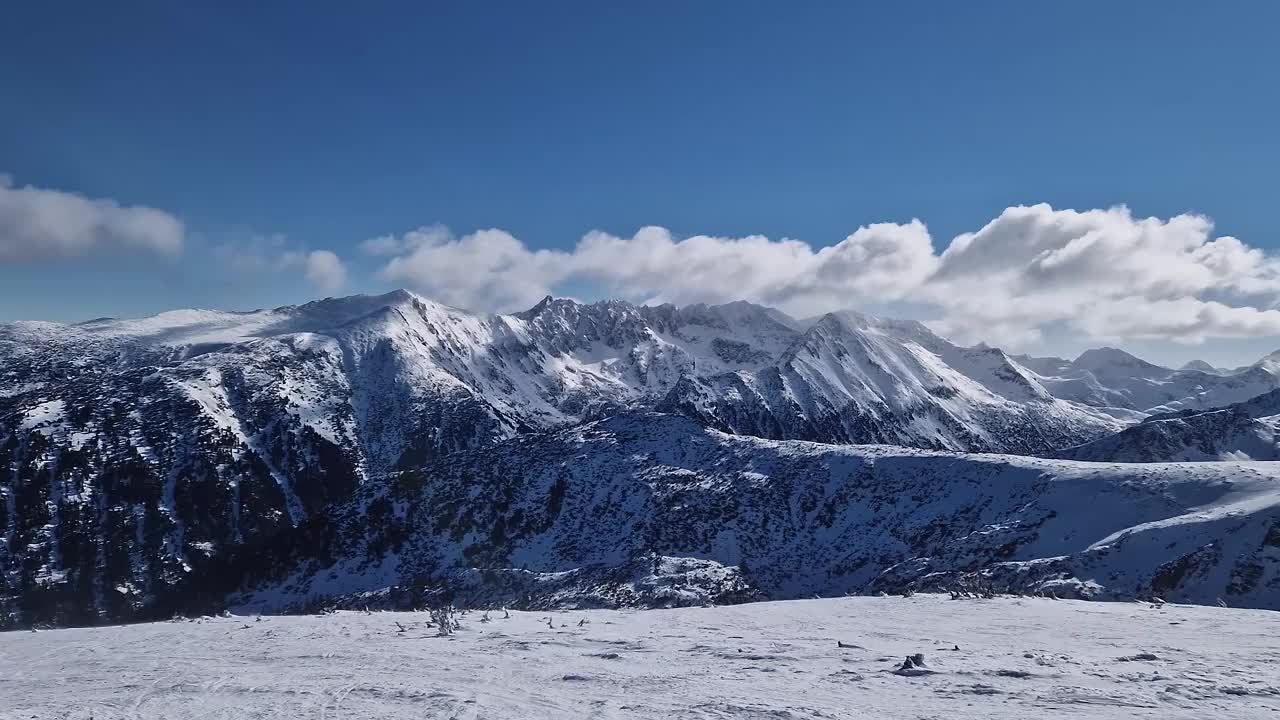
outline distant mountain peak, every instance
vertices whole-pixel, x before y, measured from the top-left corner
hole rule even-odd
[[[1203,372],[1217,374],[1219,370],[1203,360],[1193,359],[1184,364],[1180,370]]]
[[[513,314],[517,317],[527,320],[537,316],[547,308],[554,301],[554,297],[549,294],[543,297],[540,301],[530,308]]]
[[[1163,369],[1158,366],[1120,349],[1108,346],[1086,350],[1071,363],[1076,367],[1088,369],[1104,369],[1108,367],[1123,367],[1157,369]]]

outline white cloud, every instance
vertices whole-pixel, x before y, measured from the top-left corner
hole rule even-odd
[[[377,256],[389,256],[398,254],[405,251],[400,239],[392,235],[386,235],[368,239],[361,242],[359,246],[362,251],[367,254]]]
[[[439,225],[421,227],[398,237],[394,235],[386,235],[368,239],[360,243],[359,248],[366,254],[376,256],[392,256],[410,252],[419,246],[438,244],[451,239],[450,231],[446,227]]]
[[[75,257],[97,252],[144,252],[176,257],[183,249],[185,232],[183,223],[168,212],[143,206],[123,206],[111,199],[90,199],[78,194],[27,186],[15,187],[9,175],[0,175],[0,263]]]
[[[605,293],[640,301],[717,302],[745,299],[772,305],[801,316],[869,304],[878,308],[903,306],[960,341],[984,340],[1014,346],[1033,345],[1050,328],[1087,339],[1145,338],[1191,342],[1280,334],[1280,259],[1231,237],[1213,237],[1210,219],[1189,213],[1168,219],[1135,218],[1126,207],[1086,211],[1058,210],[1042,205],[1010,207],[978,231],[959,235],[939,251],[922,222],[873,224],[861,228],[833,246],[817,248],[796,239],[697,237],[677,238],[661,227],[645,227],[629,238],[591,231],[570,250],[532,250],[503,230],[485,230],[458,238],[438,226],[365,242],[369,254],[390,256],[382,274],[448,303],[469,308],[506,311],[526,307],[559,288],[591,285]]]
[[[306,253],[304,265],[304,275],[307,281],[313,286],[326,291],[331,291],[339,289],[347,283],[347,271],[343,263],[336,254],[328,250],[317,250]]]
[[[596,231],[584,236],[573,251],[533,250],[502,230],[485,230],[457,238],[433,228],[412,232],[401,239],[379,240],[379,250],[397,243],[404,253],[392,258],[382,271],[389,280],[409,284],[445,302],[469,308],[509,310],[526,307],[570,280],[597,283],[610,293],[642,301],[721,302],[747,298],[794,310],[839,307],[900,293],[903,278],[918,284],[935,265],[925,225],[916,221],[906,225],[882,224],[862,228],[836,246],[816,250],[797,240],[772,241],[765,237],[725,238],[700,236],[678,239],[661,227],[645,227],[628,239]]]
[[[1230,237],[1212,237],[1212,221],[1200,215],[1181,215],[1170,219],[1134,218],[1126,207],[1087,211],[1057,210],[1044,205],[1009,208],[980,230],[956,237],[941,255],[939,269],[920,289],[920,294],[940,309],[940,328],[962,339],[984,337],[1003,342],[1035,339],[1046,325],[1059,324],[1089,339],[1146,338],[1198,343],[1210,337],[1233,338],[1280,334],[1280,312],[1270,308],[1280,296],[1280,260]]]
[[[568,277],[563,253],[545,250],[531,251],[510,234],[500,230],[483,230],[457,239],[439,228],[424,228],[405,235],[399,242],[406,253],[392,258],[382,271],[388,279],[426,290],[437,300],[460,307],[490,309],[516,309],[535,302]]]
[[[215,246],[213,250],[215,258],[225,267],[235,272],[246,274],[269,272],[300,272],[307,283],[317,290],[329,292],[340,289],[347,284],[347,269],[340,257],[330,250],[308,250],[292,248],[286,236],[278,235],[256,236]]]

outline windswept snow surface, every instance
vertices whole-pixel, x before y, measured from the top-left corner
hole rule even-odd
[[[795,601],[657,611],[575,611],[555,613],[491,612],[486,623],[472,610],[452,637],[438,637],[425,613],[341,612],[323,616],[207,618],[203,620],[0,635],[0,719],[233,718],[450,718],[527,720],[541,718],[828,718],[1157,718],[1165,720],[1274,718],[1280,708],[1280,613],[1209,607],[1021,599],[951,600],[937,595]],[[916,652],[924,655],[924,666],[904,675],[892,672]]]

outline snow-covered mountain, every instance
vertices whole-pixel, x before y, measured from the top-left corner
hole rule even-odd
[[[107,551],[144,556],[149,564],[192,567],[174,578],[135,577],[131,584],[112,587],[108,569],[90,562],[63,568],[64,582],[40,584],[5,599],[10,622],[90,622],[99,617],[143,619],[227,607],[258,612],[340,607],[409,607],[450,598],[467,606],[505,604],[513,607],[675,605],[988,584],[1003,590],[1108,599],[1155,596],[1170,600],[1280,609],[1280,466],[1272,463],[1101,464],[1000,455],[967,455],[881,446],[843,446],[727,435],[675,415],[621,415],[557,431],[531,434],[438,458],[422,467],[367,480],[349,499],[266,541],[243,543],[197,561],[182,558],[183,546],[145,534]]]
[[[890,443],[926,448],[1036,453],[1067,444],[1083,435],[1096,436],[1123,424],[1111,416],[1085,405],[1056,399],[1032,375],[997,348],[960,348],[935,335],[919,322],[880,319],[845,311],[819,317],[775,361],[760,369],[685,376],[657,408],[688,415],[712,427],[735,433],[766,437],[849,443]]]
[[[1279,460],[1280,456],[1277,433],[1280,428],[1280,390],[1274,390],[1246,401],[1205,411],[1189,410],[1152,416],[1117,433],[1059,452],[1055,456],[1070,459],[1113,462],[1157,462],[1235,460]]]
[[[138,320],[102,319],[73,325],[27,322],[0,325],[0,536],[0,595],[13,615],[82,622],[164,614],[203,591],[216,595],[236,553],[308,537],[358,492],[391,471],[428,464],[454,453],[623,413],[663,410],[736,434],[842,443],[894,443],[926,448],[1048,454],[1122,429],[1124,413],[1063,395],[1061,376],[1031,368],[997,349],[954,346],[919,324],[838,312],[800,323],[773,309],[747,304],[646,307],[611,300],[590,304],[549,298],[521,314],[488,315],[445,306],[405,291],[242,313],[184,310]],[[1145,384],[1149,371],[1139,366],[1140,382],[1096,362],[1090,377]],[[1242,395],[1266,382],[1229,387]]]
[[[462,604],[503,603],[511,606],[669,604],[951,587],[983,577],[999,588],[1111,599],[1156,595],[1173,600],[1280,609],[1280,466],[1268,463],[1096,464],[995,455],[961,455],[883,446],[840,446],[725,435],[675,415],[620,416],[459,454],[361,488],[356,497],[309,537],[306,553],[287,547],[234,606],[252,612],[333,604],[350,607],[412,605],[443,589]]]
[[[1196,359],[1187,362],[1180,368],[1184,370],[1199,371],[1214,374],[1230,374],[1232,371],[1215,367],[1204,361]]]
[[[1234,370],[1222,370],[1194,361],[1177,370],[1155,365],[1116,348],[1100,348],[1086,351],[1072,361],[1056,358],[1040,358],[1022,355],[1012,358],[1031,372],[1036,381],[1056,397],[1096,407],[1109,409],[1119,417],[1138,419],[1144,416],[1191,409],[1208,409],[1242,401],[1280,387],[1280,363],[1268,364],[1265,358],[1254,365]]]

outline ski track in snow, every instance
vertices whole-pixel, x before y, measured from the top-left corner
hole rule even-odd
[[[1274,718],[1280,711],[1280,613],[1211,607],[1018,599],[960,600],[921,595],[910,598],[862,597],[671,610],[530,612],[493,612],[485,623],[476,610],[461,618],[463,628],[451,637],[437,637],[425,613],[347,612],[318,616],[229,617],[139,625],[0,634],[0,718],[326,718],[948,718]],[[923,652],[928,671],[911,677],[892,673],[905,656]]]

